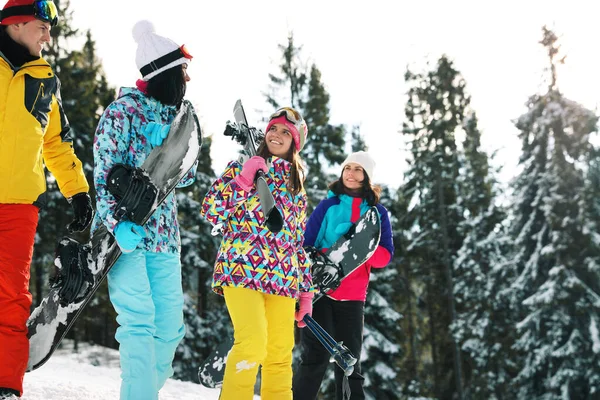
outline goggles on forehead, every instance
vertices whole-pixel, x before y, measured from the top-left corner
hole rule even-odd
[[[269,120],[271,120],[283,116],[290,122],[295,125],[300,132],[300,128],[303,122],[301,115],[297,111],[289,107],[285,107],[278,110],[270,116]]]
[[[58,12],[56,6],[52,0],[36,0],[31,5],[15,6],[7,8],[1,11],[0,18],[2,20],[10,17],[19,16],[27,16],[32,15],[37,19],[55,26],[58,21]]]

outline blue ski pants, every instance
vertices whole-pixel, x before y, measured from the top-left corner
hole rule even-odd
[[[169,377],[173,375],[172,363],[176,348],[184,336],[185,330],[183,319],[183,297],[181,277],[180,254],[147,252],[139,249],[131,253],[121,255],[107,276],[110,299],[117,314],[117,321],[120,325],[116,333],[116,339],[119,343],[122,385],[121,383],[120,400],[157,400],[159,391]]]

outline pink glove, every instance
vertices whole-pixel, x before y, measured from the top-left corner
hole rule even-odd
[[[302,321],[305,315],[312,316],[312,312],[313,308],[312,301],[315,293],[309,292],[301,292],[299,300],[299,307],[298,311],[296,311],[295,315],[295,319],[298,323],[298,328],[302,328],[307,325]]]
[[[247,160],[244,164],[241,173],[235,177],[235,181],[246,191],[250,191],[254,184],[254,179],[258,170],[261,170],[265,173],[269,172],[265,161],[262,157],[258,156],[254,156]]]

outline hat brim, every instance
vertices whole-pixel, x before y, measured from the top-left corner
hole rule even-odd
[[[170,63],[154,71],[153,71],[142,78],[143,81],[148,81],[159,74],[167,70],[176,66],[185,64],[189,64],[190,60],[186,58],[183,57]]]
[[[5,25],[3,26],[11,25],[19,23],[23,23],[30,22],[37,19],[36,18],[36,17],[32,15],[20,15],[16,16],[8,17],[1,21],[0,25]]]

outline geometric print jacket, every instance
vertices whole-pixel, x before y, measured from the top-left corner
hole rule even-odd
[[[244,190],[234,179],[241,171],[242,165],[237,161],[231,161],[223,173],[213,184],[205,196],[201,210],[201,215],[214,225],[219,226],[223,235],[214,268],[212,287],[215,292],[222,295],[224,286],[249,288],[263,293],[295,298],[299,298],[299,292],[315,292],[310,269],[310,262],[303,248],[306,215],[307,197],[304,191],[294,197],[287,189],[286,182],[289,176],[291,164],[284,159],[273,156],[267,160],[269,170],[265,177],[275,200],[275,206],[282,215],[284,221],[283,228],[276,234],[268,230],[265,225],[265,218],[255,186],[249,191]]]

